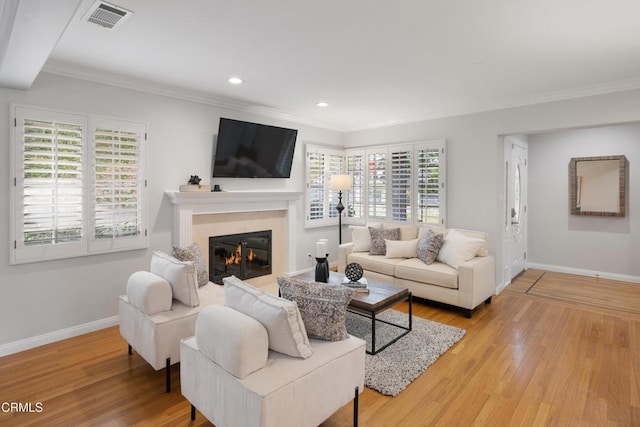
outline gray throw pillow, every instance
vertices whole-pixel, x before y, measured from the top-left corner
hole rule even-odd
[[[181,261],[188,261],[192,262],[196,269],[198,286],[203,286],[209,282],[209,278],[203,253],[197,244],[194,243],[184,249],[173,245],[173,257]]]
[[[309,282],[292,278],[278,277],[277,280],[282,298],[295,301],[298,306],[308,337],[331,341],[338,341],[348,338],[345,321],[347,307],[352,298],[353,290],[341,285],[335,285],[323,283]]]
[[[400,228],[386,229],[377,229],[369,226],[369,230],[371,238],[371,244],[369,254],[372,255],[386,255],[386,247],[385,240],[400,240]]]
[[[428,232],[422,236],[419,240],[418,244],[417,251],[418,258],[426,264],[431,264],[435,261],[444,241],[443,234],[435,234],[432,230],[428,230]]]

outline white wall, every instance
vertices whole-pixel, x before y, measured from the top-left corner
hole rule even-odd
[[[447,140],[447,177],[448,181],[447,200],[447,221],[449,227],[467,228],[488,232],[490,236],[490,251],[496,258],[496,277],[502,277],[500,270],[502,263],[502,226],[504,222],[502,205],[504,197],[503,163],[504,159],[502,136],[617,123],[640,121],[640,90],[635,90],[527,106],[432,120],[383,128],[352,132],[345,135],[344,141],[347,148],[367,145],[427,140],[442,138]],[[625,262],[615,266],[621,270],[615,273],[640,275],[640,270]],[[628,219],[630,226],[638,223],[638,209],[631,208]],[[554,192],[550,197],[561,197],[555,193],[565,191],[562,184],[548,188]],[[551,234],[548,244],[563,244]],[[631,251],[621,256],[628,258],[638,251]],[[529,175],[529,186],[535,185],[535,179]],[[534,238],[534,232],[529,231],[529,242]],[[624,250],[632,248],[628,245],[620,248]],[[567,200],[563,194],[562,200]]]
[[[637,165],[640,160],[640,123],[529,135],[529,261],[536,264],[565,267],[582,270],[589,270],[617,275],[640,277],[640,191],[640,170]],[[628,162],[627,213],[626,217],[595,217],[571,215],[569,203],[569,181],[568,168],[571,157],[605,156],[606,155],[626,155]],[[617,175],[614,181],[617,186]]]
[[[193,174],[199,175],[205,183],[209,181],[214,136],[217,132],[219,116],[222,116],[299,129],[291,179],[216,180],[226,190],[267,190],[304,191],[304,142],[341,146],[342,133],[223,109],[208,105],[44,73],[28,91],[0,89],[0,132],[3,142],[0,147],[1,169],[6,172],[0,175],[0,242],[0,354],[2,345],[106,319],[112,322],[117,313],[117,297],[125,292],[126,280],[132,272],[148,268],[152,250],[171,251],[172,207],[164,195],[164,190],[176,190]],[[148,158],[150,242],[148,250],[143,250],[13,266],[9,266],[9,136],[12,129],[9,125],[9,103],[51,108],[64,111],[94,114],[144,122],[148,124],[149,140]],[[297,229],[291,232],[291,238],[297,239],[298,260],[291,270],[299,270],[308,267],[305,253],[313,251],[314,242],[321,236],[337,243],[337,227],[304,230],[304,203],[302,198],[298,207],[300,215]]]

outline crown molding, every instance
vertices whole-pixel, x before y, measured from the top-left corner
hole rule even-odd
[[[57,61],[48,61],[43,68],[44,72],[164,96],[170,97],[271,118],[341,132],[352,132],[400,125],[438,119],[526,106],[626,91],[640,89],[640,78],[635,78],[557,91],[552,91],[535,95],[482,104],[469,104],[447,110],[440,110],[408,116],[392,121],[375,122],[353,126],[343,125],[310,119],[290,114],[272,107],[207,93],[173,86],[142,79],[77,66]]]
[[[343,128],[332,123],[305,118],[284,112],[272,107],[240,100],[174,86],[143,79],[78,66],[62,62],[50,60],[43,66],[42,71],[48,73],[127,89],[184,100],[227,109],[260,115],[276,119],[337,131],[344,132]]]

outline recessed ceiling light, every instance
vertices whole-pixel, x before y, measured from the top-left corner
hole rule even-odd
[[[230,77],[228,80],[229,83],[236,85],[240,84],[244,81],[241,78],[237,77]]]
[[[318,102],[315,104],[319,107],[327,107],[329,104],[327,102],[321,101],[322,102]]]

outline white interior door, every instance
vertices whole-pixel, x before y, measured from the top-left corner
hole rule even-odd
[[[528,150],[527,143],[514,137],[505,137],[506,183],[505,240],[507,251],[505,251],[505,267],[506,278],[508,282],[526,268],[527,236],[527,161]]]

